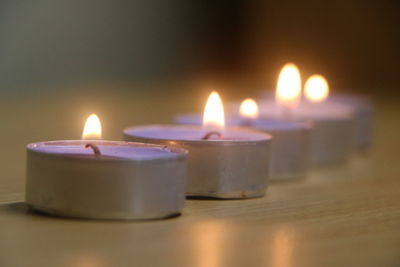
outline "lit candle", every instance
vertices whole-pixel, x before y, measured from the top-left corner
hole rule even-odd
[[[283,68],[279,77],[275,99],[270,98],[263,101],[259,101],[259,107],[260,117],[281,120],[312,122],[312,128],[310,140],[311,144],[311,162],[316,164],[329,163],[344,161],[349,158],[354,146],[354,134],[355,124],[354,109],[348,106],[333,104],[322,104],[327,98],[329,94],[329,86],[326,80],[319,75],[314,76],[306,82],[305,95],[309,100],[305,101],[301,101],[301,90],[299,90],[299,85],[301,80],[298,68],[293,64],[287,64]],[[237,103],[231,106],[238,113],[239,104]]]
[[[228,125],[245,125],[257,130],[271,134],[273,138],[271,145],[271,180],[281,180],[301,178],[305,177],[309,166],[310,140],[311,123],[297,122],[279,119],[268,119],[258,118],[258,104],[252,99],[245,99],[240,106],[240,118],[231,117],[228,121]]]
[[[200,196],[222,198],[244,198],[259,197],[264,195],[267,185],[269,173],[269,160],[271,135],[247,129],[232,127],[225,127],[222,103],[217,93],[213,92],[210,96],[205,108],[202,126],[174,125],[158,125],[131,127],[124,130],[125,139],[145,142],[167,144],[171,146],[182,147],[189,151],[188,164],[188,179],[187,196]]]
[[[277,118],[273,119],[269,119],[259,118],[259,110],[256,101],[250,98],[246,98],[240,105],[239,116],[228,116],[226,122],[228,126],[240,126],[249,127],[272,135],[270,169],[270,180],[283,180],[301,178],[305,177],[309,164],[310,142],[310,133],[311,127],[310,123],[289,121]],[[197,125],[201,124],[200,122],[199,115],[182,115],[175,118],[176,122],[186,124]]]
[[[373,104],[371,100],[368,96],[364,95],[349,94],[343,93],[338,93],[329,96],[328,102],[354,108],[355,124],[355,145],[360,149],[368,149],[373,142],[374,122],[374,108]]]
[[[321,75],[312,75],[307,81],[305,85],[305,97],[309,104],[314,105],[314,108],[333,109],[353,109],[355,119],[354,132],[355,145],[359,148],[366,148],[372,143],[373,121],[373,108],[371,103],[367,97],[347,94],[336,94],[328,98],[329,92],[329,85],[325,78]]]
[[[321,75],[316,74],[309,77],[305,83],[304,94],[305,100],[296,112],[298,118],[312,120],[314,123],[314,129],[312,133],[313,146],[312,149],[312,162],[325,163],[346,160],[353,150],[355,143],[355,136],[356,122],[354,109],[348,106],[327,102],[329,94],[329,85],[326,79]]]
[[[313,75],[306,81],[305,88],[305,95],[309,102],[304,104],[304,101],[293,110],[293,115],[292,119],[297,120],[305,120],[312,121],[313,129],[311,132],[311,162],[320,164],[336,162],[347,160],[351,153],[354,143],[354,117],[353,110],[342,106],[332,105],[319,105],[328,98],[329,88],[327,81],[321,75]]]
[[[304,106],[314,106],[314,113],[317,113],[321,111],[324,113],[337,113],[337,110],[343,110],[340,112],[352,112],[354,117],[354,143],[357,148],[365,149],[369,147],[372,143],[374,120],[374,108],[372,102],[368,96],[362,95],[343,93],[330,93],[328,81],[321,75],[312,75],[306,80],[304,91],[304,100],[301,104],[302,107],[299,109],[304,109]],[[263,94],[263,99],[259,101],[262,116],[274,114],[280,111],[276,106],[274,109],[275,102],[270,100],[272,97],[268,91]],[[232,110],[238,111],[239,107],[239,103],[234,103],[232,106]],[[305,108],[310,110],[310,107]]]
[[[27,146],[27,169],[26,202],[32,208],[43,212],[62,216],[97,219],[148,219],[168,217],[180,213],[184,205],[186,181],[186,166],[187,150],[147,144],[116,141],[97,140],[101,138],[101,126],[97,115],[91,115],[84,128],[83,137],[91,140],[73,140],[32,143]]]
[[[314,163],[329,163],[347,160],[353,150],[354,144],[354,132],[355,122],[353,109],[338,105],[330,105],[322,104],[327,98],[329,94],[329,86],[325,78],[320,75],[312,75],[306,82],[304,92],[308,103],[303,101],[296,109],[294,113],[295,119],[300,120],[309,120],[313,122],[313,129],[311,133],[311,161]]]

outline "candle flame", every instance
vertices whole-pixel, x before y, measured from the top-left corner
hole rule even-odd
[[[82,135],[82,139],[91,139],[89,140],[96,139],[101,139],[102,130],[100,121],[97,115],[95,114],[91,114],[86,121],[83,131]]]
[[[304,92],[307,99],[308,100],[312,102],[321,102],[327,99],[329,92],[329,86],[327,80],[321,75],[313,75],[308,78],[308,79],[305,84],[305,92]]]
[[[210,95],[207,102],[204,110],[203,121],[203,126],[210,126],[220,128],[224,128],[225,124],[224,113],[223,105],[221,99],[219,95],[216,91],[213,91]]]
[[[276,91],[276,100],[279,104],[289,108],[294,108],[298,105],[301,92],[301,78],[299,70],[296,65],[292,63],[287,63],[282,69],[279,76]]]
[[[258,106],[256,102],[252,99],[251,98],[247,98],[241,103],[240,108],[240,114],[242,117],[254,119],[258,117],[259,113]]]

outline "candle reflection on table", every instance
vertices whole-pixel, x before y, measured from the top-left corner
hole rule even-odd
[[[271,266],[278,267],[289,267],[294,265],[292,261],[293,257],[294,243],[294,232],[289,229],[285,227],[283,227],[276,230],[273,236],[272,241],[272,249]]]
[[[98,255],[91,254],[93,255],[87,254],[89,255],[80,255],[70,259],[66,264],[67,267],[101,267],[105,266],[104,261],[104,259]]]
[[[227,242],[226,238],[227,224],[222,221],[213,220],[209,220],[192,224],[194,225],[191,228],[194,236],[193,240],[195,253],[194,258],[195,263],[192,265],[195,267],[218,267],[223,265],[223,259],[226,255],[225,256]]]

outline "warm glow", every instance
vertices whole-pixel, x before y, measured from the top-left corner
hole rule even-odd
[[[294,242],[293,240],[295,236],[295,232],[293,232],[288,229],[278,229],[273,235],[273,241],[272,243],[273,247],[272,254],[273,252],[272,258],[272,262],[271,266],[280,267],[288,267],[293,266],[293,256]]]
[[[254,119],[258,117],[259,114],[258,107],[257,103],[252,99],[251,98],[247,98],[241,103],[240,110],[240,114],[242,117]]]
[[[210,95],[206,104],[203,117],[203,125],[206,126],[210,126],[214,127],[223,128],[225,124],[224,113],[223,105],[221,100],[220,97],[217,92],[213,91]]]
[[[328,96],[329,92],[329,87],[328,83],[325,78],[321,75],[313,75],[306,81],[305,86],[305,93],[304,91],[307,100],[314,102],[321,102],[325,100]]]
[[[100,120],[96,114],[91,114],[86,121],[83,132],[82,137],[82,139],[91,139],[89,140],[96,139],[101,139],[101,135],[102,133]]]
[[[223,265],[223,260],[227,255],[227,248],[229,247],[229,243],[226,242],[226,239],[229,234],[231,225],[227,224],[222,221],[214,220],[204,220],[204,221],[193,223],[190,227],[191,231],[189,231],[187,238],[189,247],[193,241],[193,247],[196,252],[194,257],[192,259],[191,266],[196,267],[219,267]]]
[[[298,104],[301,92],[301,80],[300,73],[296,65],[291,63],[287,63],[282,69],[279,76],[276,91],[276,100],[279,104],[289,108],[295,108]]]

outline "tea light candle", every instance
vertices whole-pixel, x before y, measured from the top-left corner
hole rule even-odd
[[[325,80],[315,79],[311,82],[306,83],[306,91],[313,95],[310,102],[300,101],[301,93],[301,82],[300,73],[296,65],[290,63],[284,66],[279,76],[275,98],[275,100],[264,101],[260,102],[260,117],[273,119],[293,121],[311,121],[313,126],[310,134],[311,152],[311,162],[317,164],[333,163],[347,160],[353,150],[355,141],[354,133],[355,131],[355,123],[354,110],[347,106],[335,104],[329,104],[321,103],[326,99],[328,92],[328,86]]]
[[[224,128],[224,121],[223,106],[218,95],[214,92],[210,97],[204,113],[203,126],[195,126],[159,125],[131,127],[124,130],[125,139],[137,141],[169,145],[169,146],[185,148],[189,151],[188,164],[188,178],[187,195],[220,198],[230,198],[234,199],[259,197],[264,195],[268,184],[270,147],[271,135],[246,129],[232,127]]]
[[[311,123],[303,122],[297,122],[273,119],[259,119],[258,105],[253,99],[245,99],[240,106],[240,117],[231,117],[229,124],[232,125],[241,125],[250,127],[254,129],[268,133],[272,135],[271,154],[271,180],[283,180],[301,178],[305,177],[309,166],[310,140]]]
[[[66,140],[34,143],[27,145],[27,168],[26,201],[29,206],[35,210],[55,215],[71,217],[94,219],[148,219],[163,218],[179,214],[183,208],[185,199],[186,177],[186,166],[187,150],[147,144],[115,141],[91,140]],[[91,137],[95,137],[95,131],[100,129],[100,123],[92,127],[85,127],[84,133]],[[97,119],[91,116],[86,125],[96,123]]]
[[[312,127],[310,133],[310,151],[311,163],[318,164],[331,163],[345,161],[351,154],[355,145],[355,138],[354,133],[355,123],[354,114],[351,110],[335,105],[326,105],[322,108],[312,107],[303,105],[294,110],[290,116],[281,114],[281,107],[272,101],[262,101],[260,104],[260,118],[264,119],[279,120],[295,122],[306,122],[311,123]]]
[[[314,90],[311,89],[307,94],[307,90],[305,90],[305,98],[301,105],[304,106],[304,102],[308,102],[310,105],[310,99],[317,100],[319,109],[325,109],[328,105],[327,109],[339,109],[352,110],[354,118],[354,137],[356,148],[362,149],[366,149],[372,145],[374,128],[374,107],[370,98],[364,95],[360,95],[344,93],[331,93],[323,89],[318,93],[318,89]],[[268,101],[274,97],[272,91],[262,92],[261,98],[259,101],[261,108],[267,107],[268,111],[267,112],[263,111],[262,113],[272,113],[271,108],[266,106],[275,105],[275,102]],[[326,86],[329,90],[328,84],[323,76],[319,75],[313,75],[308,79],[315,82],[308,83],[308,88],[313,87],[322,87]],[[231,109],[238,112],[240,103],[232,103]],[[275,109],[276,113],[279,113],[279,109]],[[324,91],[327,97],[324,97],[323,93]],[[310,95],[315,93],[315,96]]]
[[[313,126],[310,134],[311,148],[311,162],[317,164],[325,164],[346,161],[350,156],[353,151],[354,145],[354,128],[355,126],[354,115],[351,111],[338,109],[335,107],[330,108],[326,106],[323,109],[302,107],[296,111],[296,115],[292,116],[292,120],[297,121],[311,121]]]
[[[355,143],[358,148],[363,149],[367,149],[372,144],[374,128],[374,109],[373,105],[371,101],[367,96],[351,94],[346,94],[334,94],[329,97],[328,101],[333,103],[343,105],[350,106],[354,108],[355,123]]]
[[[258,118],[259,112],[257,103],[251,99],[245,99],[240,106],[240,116],[231,116],[227,118],[227,125],[236,126],[243,126],[252,128],[272,135],[270,169],[270,181],[281,180],[285,180],[301,178],[305,178],[309,165],[311,123],[303,122],[297,122],[274,119],[262,119]],[[177,123],[197,125],[201,123],[201,118],[196,114],[177,116],[175,119]]]
[[[287,112],[279,116],[285,116],[289,119],[294,120],[305,120],[313,122],[313,129],[311,132],[311,162],[319,164],[324,163],[330,163],[344,161],[348,159],[354,146],[354,126],[355,124],[353,110],[340,105],[320,105],[327,98],[329,91],[328,83],[318,75],[308,80],[305,85],[305,95],[310,100],[309,103],[305,102],[300,103],[300,91],[296,89],[296,105],[292,105]],[[297,77],[282,77],[282,73],[280,79],[292,80],[296,80],[296,87],[301,86],[300,79],[300,74],[297,69]],[[276,98],[278,103],[278,108],[273,109],[273,111],[279,110],[279,105],[286,105],[286,101],[277,94]],[[274,112],[268,111],[268,106],[265,106],[264,116],[274,116]],[[290,67],[297,68],[295,65],[287,66],[283,69]],[[289,85],[285,90],[291,90]],[[277,90],[279,91],[279,81]]]

